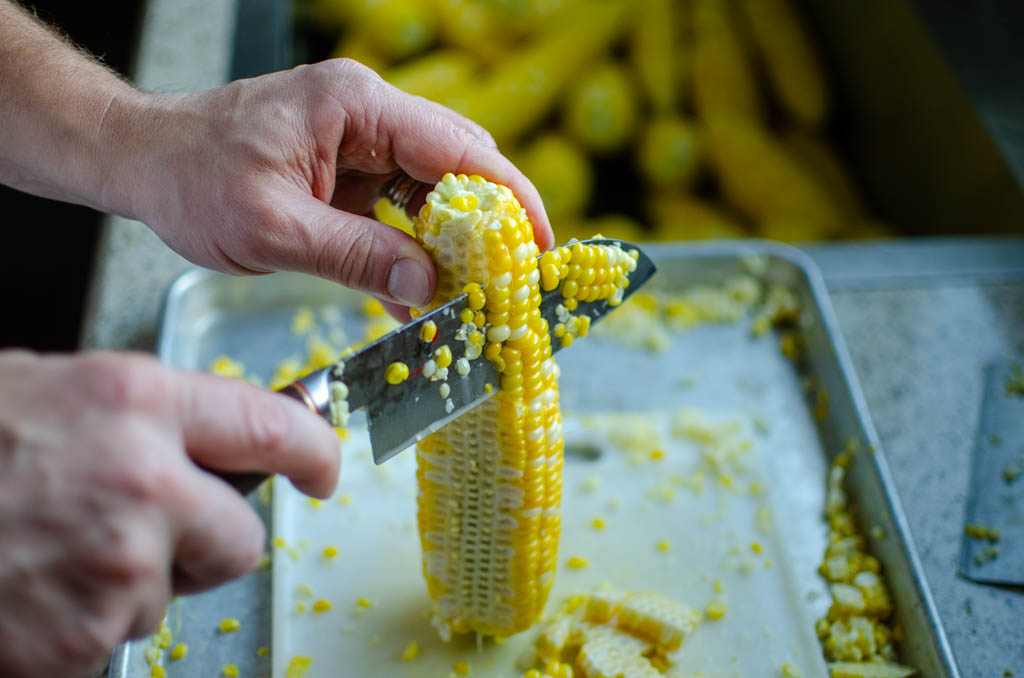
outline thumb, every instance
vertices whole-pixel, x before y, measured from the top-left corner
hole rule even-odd
[[[299,232],[289,239],[299,251],[293,252],[294,262],[283,262],[288,268],[315,275],[405,306],[422,306],[432,300],[436,284],[436,272],[432,260],[418,242],[403,232],[373,219],[338,210],[310,195],[300,195],[289,200],[287,210]]]

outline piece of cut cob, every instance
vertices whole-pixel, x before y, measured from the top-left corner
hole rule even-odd
[[[492,360],[501,378],[498,394],[417,444],[418,515],[425,578],[436,607],[435,624],[444,636],[452,630],[504,637],[526,629],[539,617],[553,582],[560,529],[560,503],[562,480],[562,436],[557,387],[558,369],[552,357],[548,324],[539,313],[541,290],[561,285],[567,313],[580,301],[619,298],[635,261],[618,247],[575,245],[544,254],[539,267],[531,225],[524,210],[509,189],[474,176],[446,174],[429,195],[415,222],[416,235],[433,258],[438,270],[437,294],[431,308],[467,291],[473,319],[462,326],[467,336],[487,337],[485,348],[467,352],[467,356]]]

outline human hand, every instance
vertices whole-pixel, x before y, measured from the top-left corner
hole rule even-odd
[[[383,184],[400,170],[431,186],[446,172],[477,174],[510,187],[528,211],[539,247],[547,250],[554,240],[539,196],[532,184],[499,152],[489,134],[474,123],[441,106],[396,90],[356,61],[338,59],[227,85],[201,94],[148,95],[139,101],[134,125],[147,141],[123,167],[131,176],[120,181],[132,188],[130,210],[151,226],[166,243],[193,262],[221,271],[248,274],[291,269],[318,275],[405,306],[425,304],[431,299],[436,281],[433,263],[414,239],[367,216]],[[409,208],[417,211],[427,188]]]
[[[339,464],[337,436],[326,424],[289,399],[213,375],[172,371],[141,355],[87,354],[77,357],[39,357],[26,352],[0,351],[0,545],[0,676],[80,675],[102,664],[118,641],[154,630],[172,594],[197,592],[243,574],[255,566],[264,548],[264,525],[244,500],[224,482],[204,470],[277,472],[287,475],[303,491],[324,498],[334,490]]]

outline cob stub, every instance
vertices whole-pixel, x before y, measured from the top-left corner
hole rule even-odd
[[[571,315],[578,302],[620,298],[635,260],[616,246],[578,244],[549,252],[541,258],[525,211],[509,189],[474,176],[446,174],[430,194],[414,223],[416,235],[438,266],[438,287],[432,308],[466,291],[469,305],[458,337],[465,337],[467,358],[491,360],[500,375],[500,388],[495,396],[420,442],[417,449],[418,519],[427,589],[435,604],[435,625],[445,637],[453,631],[505,637],[526,629],[540,616],[553,582],[559,537],[563,441],[557,389],[558,368],[553,359],[548,324],[540,313],[541,290],[561,286],[564,302],[563,345],[586,333],[588,323]]]

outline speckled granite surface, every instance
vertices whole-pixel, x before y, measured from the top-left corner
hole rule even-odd
[[[916,541],[944,627],[964,676],[1001,676],[1007,669],[1024,676],[1024,592],[976,585],[956,577],[971,446],[978,415],[984,362],[996,356],[1024,354],[1024,243],[1019,239],[1007,247],[983,242],[955,245],[927,242],[882,246],[866,245],[810,248],[830,283],[833,301]],[[111,217],[106,224],[83,334],[83,347],[152,350],[163,289],[189,264],[162,245],[141,223]],[[226,80],[236,0],[149,0],[135,73],[138,84],[152,90],[193,90],[214,86]],[[915,276],[900,275],[915,261],[921,272]]]

